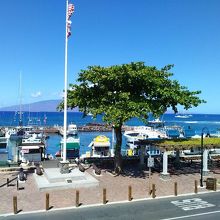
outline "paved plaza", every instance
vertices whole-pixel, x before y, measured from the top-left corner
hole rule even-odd
[[[56,188],[40,190],[34,172],[28,172],[27,181],[23,184],[21,189],[17,191],[16,183],[16,179],[18,171],[1,171],[0,176],[0,195],[0,214],[11,213],[13,212],[13,196],[17,196],[18,208],[21,212],[35,211],[40,210],[45,210],[46,205],[45,204],[46,193],[49,193],[49,201],[51,209],[68,207],[72,207],[76,205],[76,190],[79,190],[79,201],[82,206],[93,204],[103,204],[103,189],[106,188],[106,198],[109,203],[113,202],[128,201],[128,189],[130,185],[132,188],[132,199],[135,200],[139,199],[152,198],[152,195],[149,195],[149,186],[156,185],[156,198],[161,197],[174,195],[174,186],[176,181],[177,187],[177,195],[183,194],[194,193],[195,187],[195,179],[199,186],[200,172],[172,173],[170,178],[162,179],[159,172],[153,172],[150,179],[148,170],[143,170],[128,168],[121,175],[117,176],[112,175],[108,170],[102,169],[101,175],[96,175],[92,167],[91,167],[86,170],[87,175],[91,176],[93,180],[97,180],[98,184],[86,187],[80,184],[76,187],[64,188]],[[210,172],[209,177],[220,179],[220,174]],[[203,188],[198,187],[198,192],[208,191],[205,187]],[[12,181],[7,187],[7,178]],[[217,191],[219,187],[217,183]],[[206,180],[207,176],[203,178]],[[206,184],[204,181],[204,187]]]

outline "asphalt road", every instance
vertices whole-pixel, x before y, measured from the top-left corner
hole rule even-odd
[[[59,220],[61,219],[66,220],[102,220],[100,219],[107,220],[134,220],[173,220],[177,219],[198,220],[220,220],[220,192],[215,192],[213,193],[201,194],[197,195],[187,196],[181,196],[169,198],[158,199],[154,199],[142,201],[135,201],[127,203],[114,204],[110,204],[94,207],[82,207],[70,209],[55,211],[51,210],[46,212],[33,213],[27,214],[22,214],[22,211],[20,214],[8,216],[0,216],[0,219],[9,220],[9,219],[26,220],[50,220],[48,219]]]

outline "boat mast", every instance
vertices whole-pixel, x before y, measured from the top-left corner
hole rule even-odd
[[[114,126],[112,126],[112,149],[114,152],[114,145],[115,141],[114,136]]]
[[[29,113],[28,120],[28,124],[29,126],[31,121],[30,112],[30,102],[29,104]]]
[[[21,72],[20,70],[19,84],[19,94],[20,98],[19,111],[19,126],[22,126],[22,99],[21,84],[21,79],[22,77]]]

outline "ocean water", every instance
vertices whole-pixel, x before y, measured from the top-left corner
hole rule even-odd
[[[190,127],[195,130],[196,134],[201,134],[203,128],[206,127],[209,131],[209,133],[216,133],[220,128],[220,114],[193,114],[187,118],[181,118],[177,117],[173,114],[164,114],[161,118],[167,126],[174,125],[180,126],[186,128]],[[34,124],[32,125],[46,126],[63,125],[63,112],[31,112],[31,113],[25,111],[22,115],[23,125]],[[103,123],[101,115],[94,119],[90,116],[83,117],[83,114],[78,112],[68,112],[67,118],[69,123],[67,124],[74,123],[79,126],[85,125],[92,122],[99,123]],[[80,142],[80,154],[84,153],[89,150],[88,146],[93,139],[98,135],[102,134],[112,139],[112,132],[79,132]],[[14,112],[6,112],[0,111],[0,126],[17,126],[18,124],[19,114]],[[47,141],[47,152],[53,155],[59,150],[59,144],[61,137],[58,135],[51,135]],[[135,118],[134,118],[124,124],[132,126],[144,125],[143,122]],[[123,145],[122,149],[125,150],[125,141],[123,137]]]

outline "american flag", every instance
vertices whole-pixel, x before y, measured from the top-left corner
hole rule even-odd
[[[69,19],[67,22],[67,36],[68,38],[71,34],[71,23],[72,23]]]
[[[68,18],[70,18],[74,11],[74,5],[73,4],[69,4],[68,7]]]
[[[67,20],[67,25],[66,23],[67,27],[67,36],[68,38],[71,34],[71,25],[72,21],[71,23],[70,18],[71,17],[74,11],[74,5],[72,4],[68,4]]]

